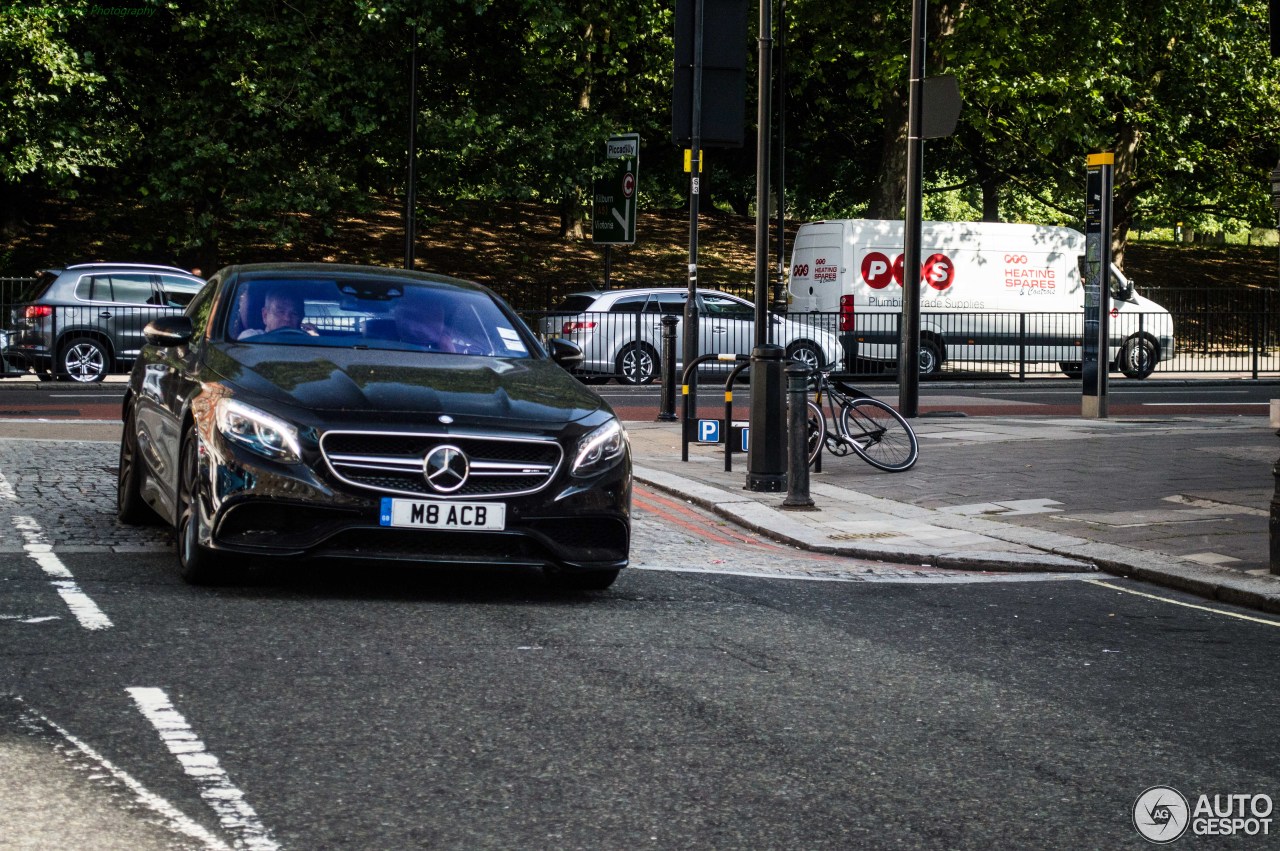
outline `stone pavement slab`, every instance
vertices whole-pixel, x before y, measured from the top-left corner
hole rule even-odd
[[[677,495],[776,540],[817,551],[951,569],[1060,572],[1103,570],[1262,610],[1280,612],[1280,577],[1269,574],[1269,498],[1275,487],[1270,465],[1280,456],[1280,441],[1262,418],[1165,417],[1092,420],[1055,418],[925,417],[914,420],[922,455],[913,470],[895,474],[881,473],[853,456],[823,459],[823,471],[811,473],[809,494],[815,504],[813,510],[784,509],[785,493],[758,493],[745,489],[747,455],[734,455],[732,471],[725,471],[723,447],[691,444],[689,461],[682,464],[679,423],[628,422],[638,481]]]

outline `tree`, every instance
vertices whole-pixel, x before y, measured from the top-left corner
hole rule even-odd
[[[97,71],[94,54],[77,51],[65,36],[82,11],[60,4],[31,3],[0,8],[0,184],[0,233],[12,234],[22,205],[39,184],[66,186],[92,167],[115,164],[122,144],[120,131],[105,119],[115,105],[104,99],[101,88],[104,77]]]

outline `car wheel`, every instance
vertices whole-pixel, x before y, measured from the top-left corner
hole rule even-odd
[[[920,375],[935,375],[941,371],[942,359],[942,351],[939,345],[932,340],[925,339],[920,342],[918,357]]]
[[[96,340],[85,337],[73,339],[63,344],[58,361],[57,377],[61,380],[68,380],[80,383],[102,382],[109,370],[110,362],[110,355],[104,346]]]
[[[1059,366],[1062,372],[1069,378],[1078,379],[1082,377],[1082,364],[1078,362],[1060,362]]]
[[[1118,361],[1119,369],[1126,377],[1136,379],[1144,379],[1153,373],[1157,361],[1156,346],[1149,338],[1134,336],[1127,339],[1122,348]]]
[[[211,585],[226,581],[229,577],[227,567],[218,554],[201,545],[199,540],[200,484],[198,435],[193,425],[183,438],[180,456],[178,498],[178,515],[175,530],[175,540],[181,578],[188,583],[199,585]]]
[[[140,489],[141,474],[134,413],[131,409],[126,416],[121,440],[118,470],[117,495],[117,517],[121,522],[132,525],[139,525],[156,519],[157,515],[143,500]]]
[[[548,584],[552,589],[562,591],[598,591],[608,589],[614,582],[620,573],[620,569],[588,570],[571,570],[547,567],[544,571],[544,576]]]
[[[619,383],[631,385],[643,385],[652,383],[657,378],[659,363],[657,353],[649,346],[643,343],[630,343],[621,350],[615,362],[616,371]]]
[[[786,353],[788,358],[801,363],[810,369],[815,371],[821,369],[824,365],[824,360],[821,350],[814,343],[807,341],[797,341],[787,348]]]

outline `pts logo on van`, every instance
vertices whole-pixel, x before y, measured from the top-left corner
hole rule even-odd
[[[891,262],[887,255],[878,251],[872,251],[864,255],[861,266],[861,274],[864,281],[875,290],[884,289],[894,282],[901,288],[904,278],[904,257],[899,253]],[[954,282],[955,272],[955,265],[946,254],[936,253],[929,256],[921,265],[921,282],[928,284],[934,291],[947,292]]]

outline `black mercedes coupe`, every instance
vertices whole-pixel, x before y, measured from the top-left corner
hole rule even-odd
[[[540,567],[555,586],[592,591],[608,587],[628,563],[632,474],[628,436],[608,404],[564,369],[582,354],[573,344],[551,339],[545,348],[502,299],[483,286],[439,275],[383,268],[321,264],[260,264],[227,267],[214,275],[181,315],[157,318],[145,329],[146,344],[131,374],[124,402],[118,485],[118,517],[129,524],[162,520],[174,526],[180,574],[190,583],[213,584],[229,580],[246,561],[334,558],[456,565],[524,565]]]

